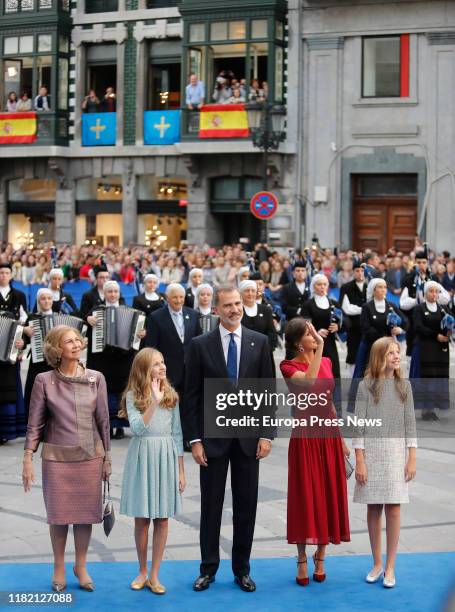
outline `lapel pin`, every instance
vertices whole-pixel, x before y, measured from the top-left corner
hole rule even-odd
[[[259,316],[262,317],[263,317],[263,313],[259,313]]]
[[[429,314],[428,310],[427,312],[426,310],[424,314],[426,315],[424,316],[426,316],[430,315]]]
[[[376,319],[376,315],[373,315],[373,319]]]
[[[189,315],[187,314],[185,317],[185,319],[189,319]]]
[[[254,346],[256,344],[253,342],[251,342],[251,346]]]

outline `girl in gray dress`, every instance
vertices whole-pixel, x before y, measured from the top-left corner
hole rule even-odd
[[[408,482],[414,478],[416,473],[416,427],[411,384],[402,377],[400,369],[400,344],[392,337],[383,337],[372,344],[367,372],[358,389],[355,410],[356,419],[371,419],[368,426],[358,420],[353,441],[356,457],[354,502],[368,504],[367,521],[374,563],[373,567],[366,577],[368,583],[377,582],[383,575],[383,586],[390,588],[396,585],[394,570],[400,530],[400,504],[409,502],[408,491]],[[383,507],[385,509],[387,542],[387,555],[385,571],[382,566],[381,547],[381,528]]]
[[[135,519],[135,538],[139,564],[139,574],[130,585],[133,590],[141,590],[146,586],[156,594],[165,594],[165,587],[159,583],[158,573],[163,556],[168,532],[168,520],[181,510],[181,495],[185,486],[183,458],[183,444],[177,393],[166,380],[166,367],[161,353],[155,349],[143,348],[134,359],[119,415],[128,418],[133,436],[130,442],[124,469],[120,508],[120,512]],[[147,563],[148,535],[151,521],[153,521],[153,547],[151,571],[149,577]]]

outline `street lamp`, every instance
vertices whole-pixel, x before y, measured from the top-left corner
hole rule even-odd
[[[268,184],[268,153],[279,148],[279,144],[285,139],[285,126],[286,110],[284,106],[263,102],[265,103],[250,103],[246,105],[249,127],[252,137],[253,145],[263,151],[263,189],[267,192]],[[261,227],[261,242],[266,242],[267,236],[267,231],[266,220]]]

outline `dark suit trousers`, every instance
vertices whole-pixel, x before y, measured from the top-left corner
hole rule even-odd
[[[249,574],[250,568],[249,562],[253,540],[255,524],[258,492],[259,462],[255,456],[249,457],[241,450],[238,440],[233,439],[229,451],[224,456],[217,458],[208,458],[208,467],[200,467],[201,507],[201,516],[200,533],[201,561],[200,574],[215,575],[220,563],[219,540],[227,474],[229,463],[231,468],[231,483],[233,510],[233,532],[232,567],[234,575],[239,576]]]

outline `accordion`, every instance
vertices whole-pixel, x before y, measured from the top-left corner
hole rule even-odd
[[[44,340],[48,332],[54,327],[61,325],[65,325],[76,329],[84,336],[86,335],[87,327],[84,321],[81,319],[70,315],[58,313],[54,313],[51,315],[38,315],[28,323],[35,330],[31,339],[31,352],[33,364],[45,361],[44,352]]]
[[[5,362],[16,363],[19,351],[19,350],[15,345],[16,342],[22,338],[23,326],[16,320],[4,316],[0,316],[0,361]]]
[[[116,307],[110,306],[94,310],[92,314],[96,317],[96,323],[92,331],[92,343],[91,348],[93,353],[98,353],[103,351],[106,346],[116,347],[126,350],[134,349],[139,350],[141,341],[137,334],[145,328],[146,315],[143,312],[126,306],[120,306]]]

